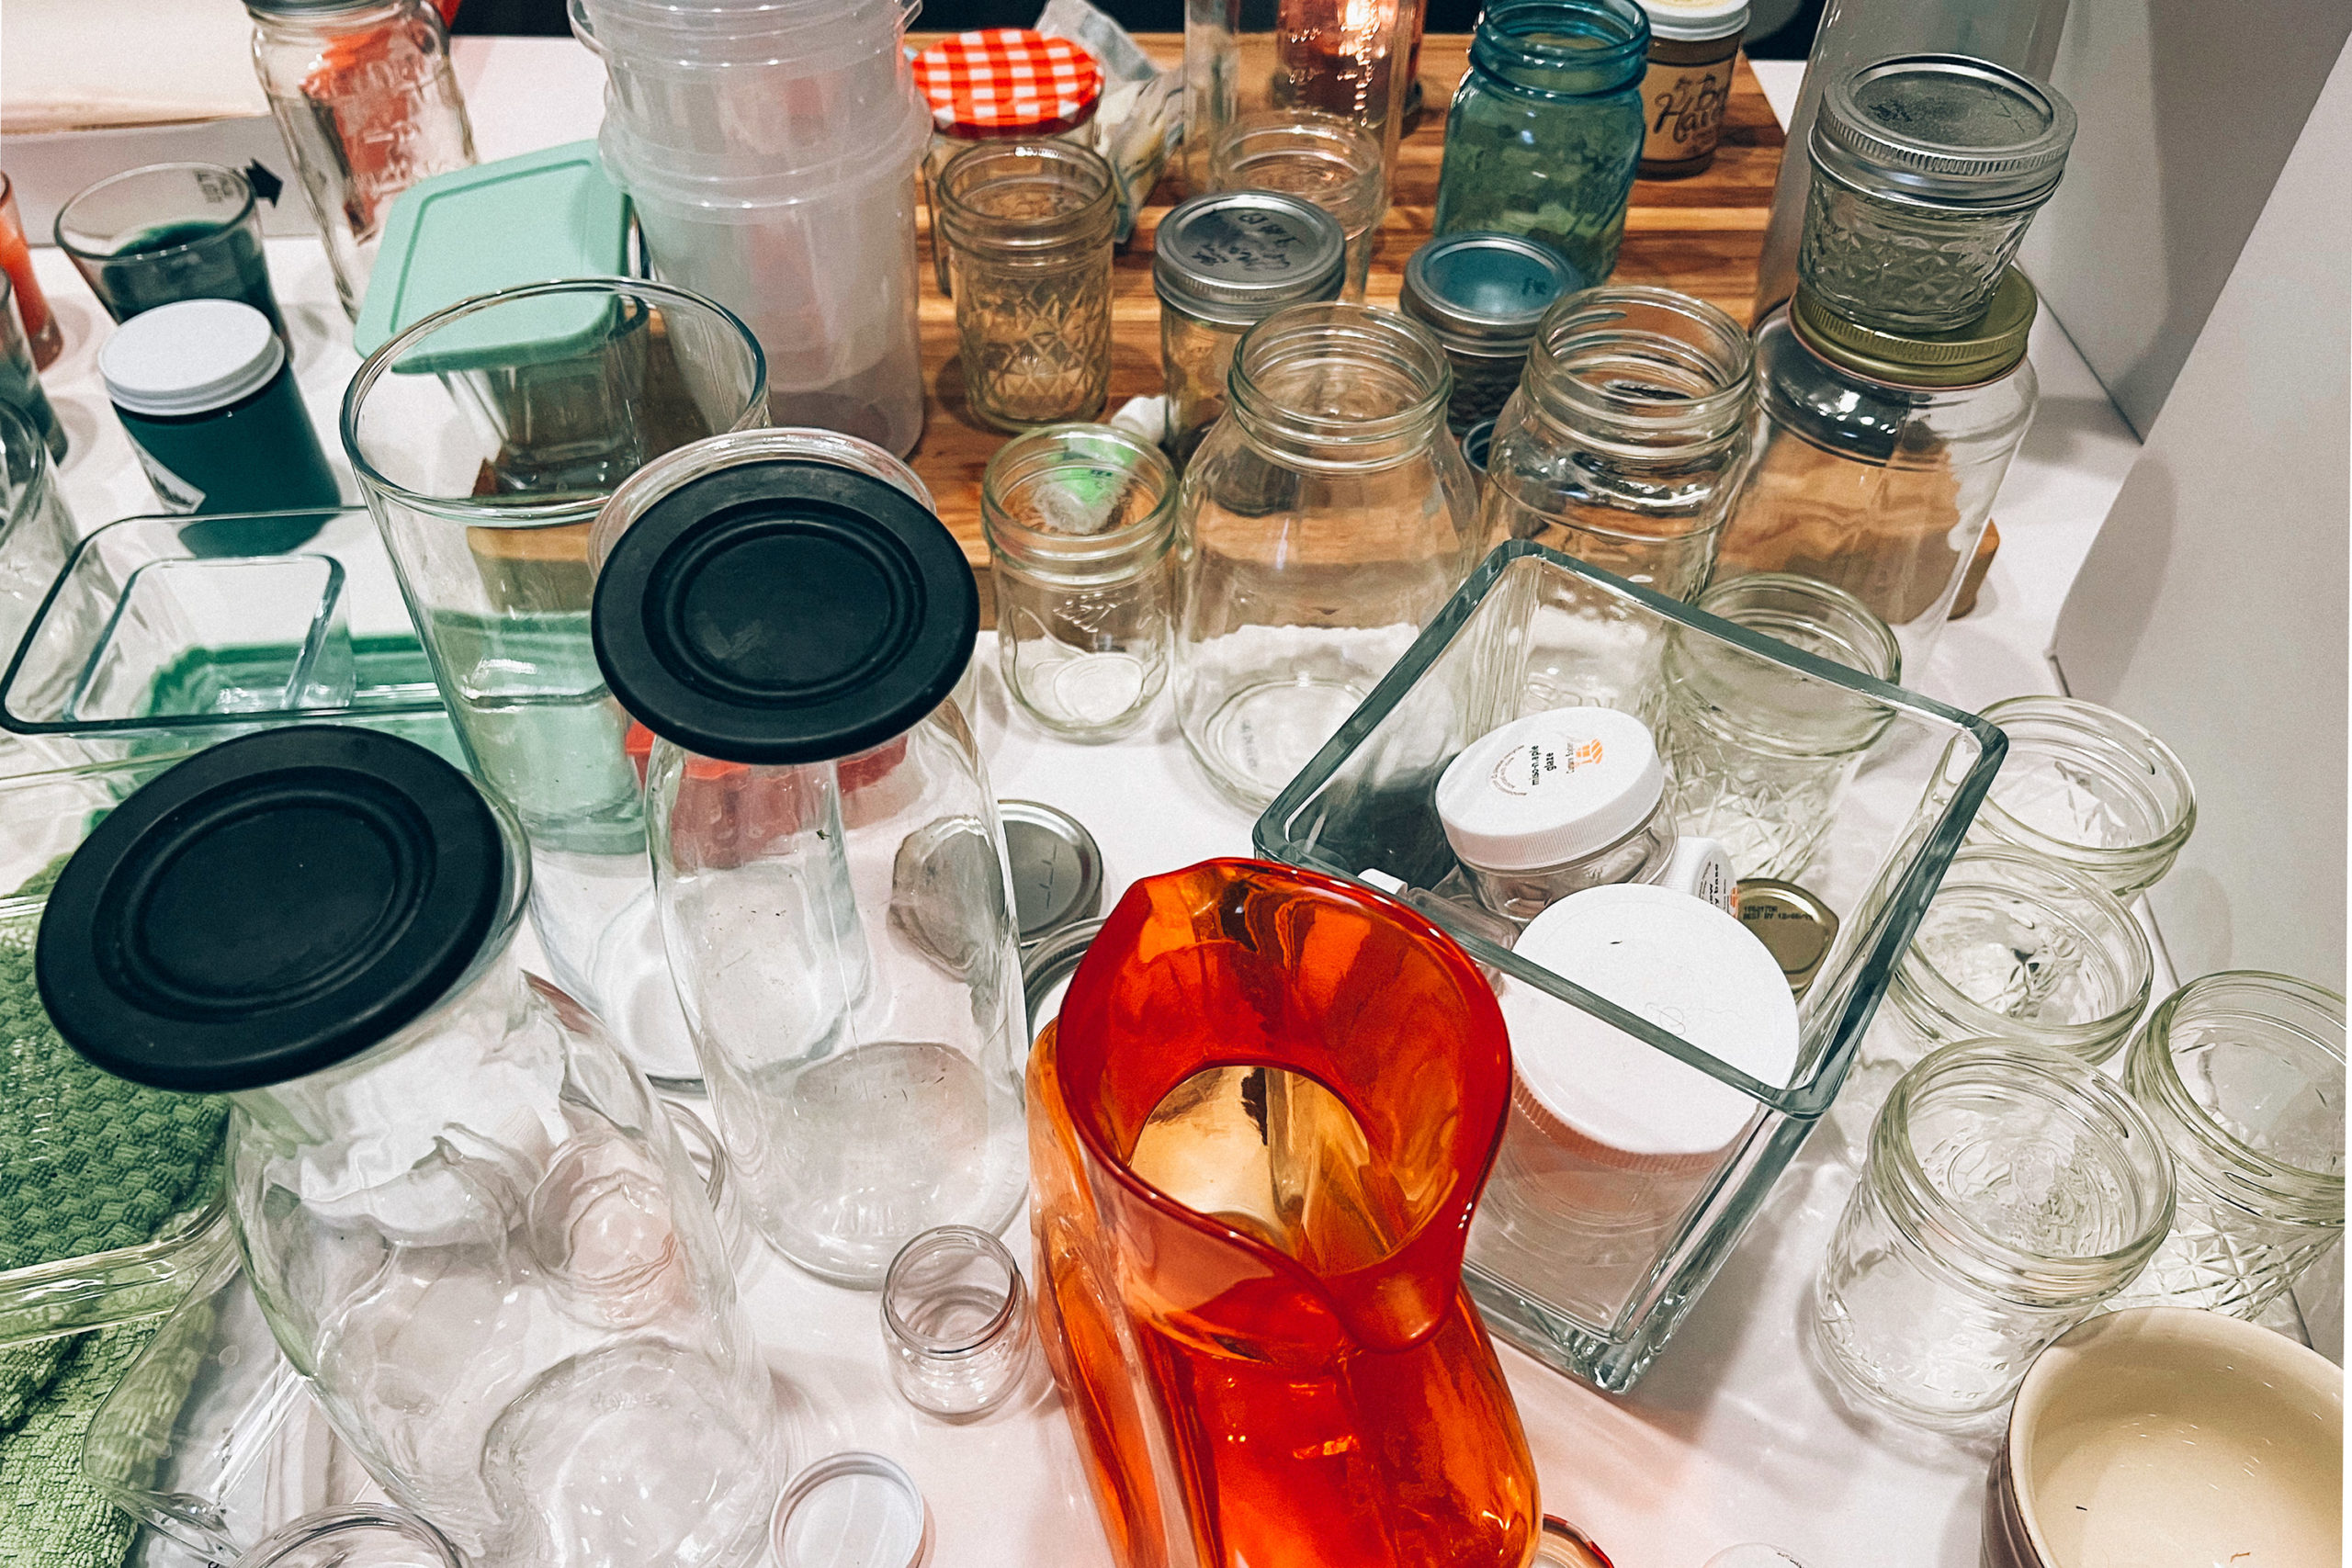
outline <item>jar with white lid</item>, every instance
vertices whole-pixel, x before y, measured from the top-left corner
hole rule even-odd
[[[1645,135],[1638,172],[1643,178],[1683,177],[1703,173],[1713,161],[1749,10],[1747,0],[1640,0],[1650,22],[1651,38],[1642,91],[1645,114]]]
[[[1436,785],[1436,811],[1446,836],[1481,904],[1510,919],[1530,921],[1555,902],[1583,889],[1620,883],[1657,884],[1728,908],[1733,880],[1725,852],[1713,840],[1679,837],[1667,797],[1668,775],[1648,727],[1630,713],[1580,705],[1533,715],[1496,729],[1466,748],[1448,765]]]

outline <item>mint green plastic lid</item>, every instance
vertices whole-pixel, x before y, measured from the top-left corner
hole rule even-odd
[[[582,141],[421,180],[393,203],[353,338],[363,357],[424,318],[467,299],[520,286],[563,279],[622,276],[626,267],[628,219],[628,197],[604,175],[594,141]],[[434,333],[421,352],[409,354],[394,369],[402,373],[434,373],[555,361],[588,352],[606,337],[615,300],[574,293],[477,313]]]

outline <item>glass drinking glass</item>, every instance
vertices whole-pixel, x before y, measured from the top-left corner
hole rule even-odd
[[[1847,1393],[1918,1425],[1962,1428],[2003,1406],[2038,1352],[2120,1292],[2146,1266],[2174,1218],[2173,1177],[2159,1133],[2141,1107],[2082,1059],[2021,1041],[1953,1043],[1927,1056],[1895,1085],[1871,1132],[1868,1159],[1839,1223],[1815,1288],[1813,1340],[1826,1368]]]
[[[18,414],[39,433],[53,462],[62,463],[69,448],[68,437],[39,378],[30,345],[25,339],[12,304],[14,285],[5,273],[0,273],[0,406]]]
[[[54,225],[55,241],[72,260],[110,317],[119,322],[156,306],[192,299],[228,298],[260,310],[283,337],[286,329],[272,288],[253,189],[244,175],[230,168],[204,163],[171,163],[140,167],[105,178],[77,193],[60,209]]]
[[[368,1506],[323,1511],[291,1521],[235,1561],[235,1568],[467,1568],[466,1560],[450,1540],[426,1519],[394,1506]]]
[[[2181,761],[2159,738],[2120,714],[2091,703],[2067,697],[2023,696],[2001,700],[1984,709],[1984,716],[2009,735],[2009,757],[1970,830],[1972,840],[2027,850],[2073,867],[2128,901],[2166,874],[2196,826],[2194,787]]]
[[[2153,1120],[2172,1156],[2180,1200],[2172,1233],[2123,1299],[2129,1305],[2169,1304],[2256,1319],[2342,1235],[2345,1224],[2345,999],[2334,991],[2285,976],[2256,972],[2222,972],[2191,981],[2157,1006],[2131,1048],[2124,1064],[2124,1084]]]
[[[1360,122],[1339,115],[1295,107],[1239,115],[1210,152],[1206,189],[1216,191],[1267,190],[1306,200],[1330,215],[1340,225],[1345,240],[1345,266],[1338,297],[1351,303],[1363,300],[1378,224],[1386,209],[1387,180],[1379,137]]]
[[[46,368],[62,349],[62,328],[39,283],[11,181],[5,173],[0,173],[0,271],[5,271],[13,286],[19,317],[37,368]]]
[[[915,1236],[897,1254],[885,1277],[880,1296],[884,1334],[894,1384],[909,1402],[933,1415],[952,1418],[977,1416],[993,1408],[1023,1383],[1035,1364],[1033,1319],[1024,1281],[1017,1262],[995,1236],[968,1226],[943,1226]]]

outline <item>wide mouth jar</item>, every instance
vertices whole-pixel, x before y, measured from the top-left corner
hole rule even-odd
[[[1321,111],[1299,108],[1261,111],[1239,117],[1210,153],[1211,187],[1219,191],[1266,190],[1304,199],[1332,214],[1351,242],[1380,217],[1385,198],[1379,141],[1356,123]]]
[[[1634,0],[1498,0],[1486,7],[1476,26],[1469,54],[1471,68],[1508,87],[1547,97],[1579,97],[1611,93],[1639,80],[1645,71],[1652,35],[1647,15]]]
[[[1109,164],[1089,149],[1053,140],[978,142],[951,159],[933,184],[937,221],[945,238],[959,249],[985,254],[992,265],[1057,265],[1085,259],[1110,242],[1116,209],[1115,185]]]
[[[910,1402],[933,1414],[952,1418],[981,1415],[1016,1390],[1028,1375],[1035,1336],[1026,1285],[1017,1263],[997,1238],[975,1227],[949,1224],[919,1234],[899,1249],[885,1275],[881,1293],[883,1325],[898,1388]]]
[[[1530,404],[1546,419],[1572,432],[1580,444],[1608,455],[1644,459],[1736,441],[1743,434],[1753,388],[1754,360],[1750,339],[1727,314],[1711,304],[1671,290],[1645,286],[1603,286],[1564,297],[1546,312],[1531,344],[1524,390]]]
[[[813,462],[847,468],[889,483],[934,513],[937,506],[926,485],[911,468],[886,449],[852,434],[810,427],[763,427],[720,434],[671,450],[637,469],[605,502],[589,532],[588,546],[592,565],[600,567],[622,534],[664,496],[711,473],[745,463],[777,460]]]
[[[1985,707],[1983,716],[2008,736],[2008,755],[1973,825],[1971,838],[2034,852],[2088,874],[2120,897],[2129,898],[2165,876],[2193,832],[2197,813],[2194,786],[2179,756],[2143,726],[2098,705],[2066,697],[2030,696],[2007,699]]]
[[[1178,487],[1167,458],[1157,447],[1111,425],[1074,423],[1044,427],[1015,437],[999,448],[984,472],[981,488],[983,529],[990,547],[1017,570],[1026,569],[1068,587],[1103,585],[1134,576],[1162,559],[1173,541]]]
[[[1228,383],[1231,406],[1240,434],[1278,463],[1319,471],[1363,471],[1394,466],[1420,455],[1437,431],[1453,388],[1453,371],[1441,346],[1426,329],[1393,312],[1361,305],[1321,301],[1285,308],[1247,332],[1237,350]]]

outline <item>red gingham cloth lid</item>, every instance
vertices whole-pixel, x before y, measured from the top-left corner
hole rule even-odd
[[[1081,124],[1092,111],[1102,92],[1102,75],[1094,58],[1077,43],[1028,29],[996,28],[964,32],[943,40],[920,55],[913,63],[914,82],[931,109],[935,127],[951,135],[971,140],[1054,134]]]

